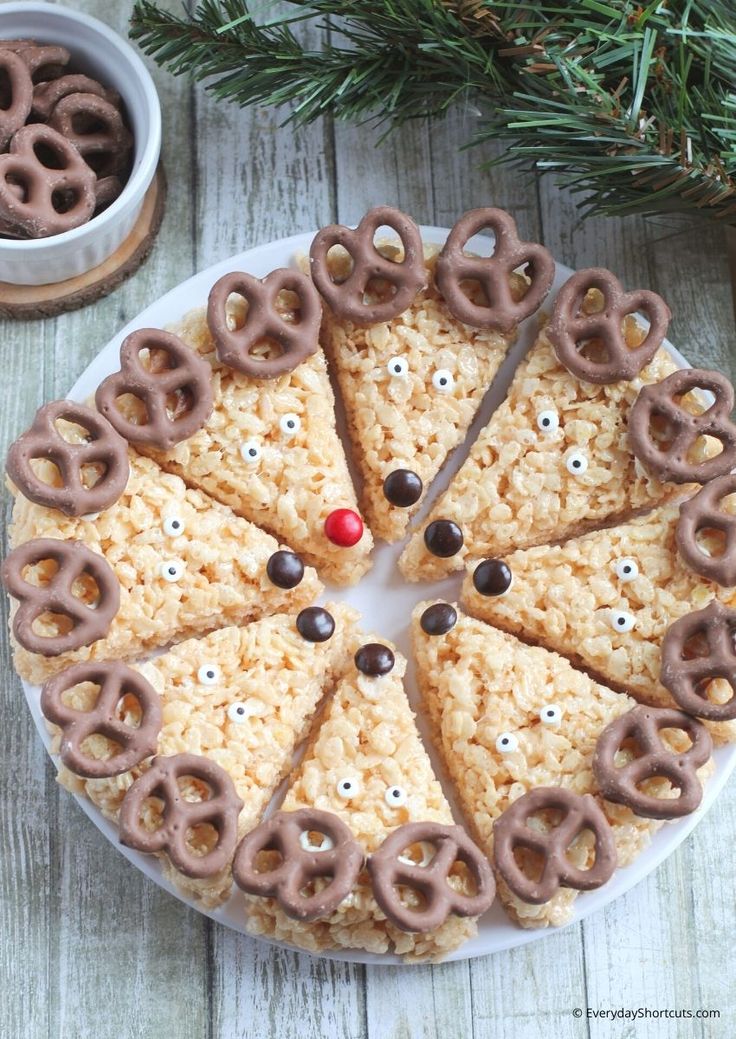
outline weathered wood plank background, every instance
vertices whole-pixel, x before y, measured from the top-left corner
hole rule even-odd
[[[736,1035],[736,974],[733,963],[736,784],[732,783],[694,835],[645,883],[589,921],[514,952],[464,963],[402,970],[335,964],[274,949],[226,931],[166,895],[125,862],[56,786],[52,767],[37,739],[10,661],[3,618],[2,631],[0,835],[3,865],[0,881],[0,1035],[5,1039],[200,1039],[297,1039],[491,1038],[695,1039]],[[165,291],[197,270],[251,245],[333,221],[355,222],[369,205],[395,202],[423,223],[447,225],[465,208],[491,203],[511,209],[526,237],[537,237],[571,266],[606,265],[623,274],[628,285],[649,285],[667,297],[675,314],[672,337],[690,359],[736,374],[733,315],[723,231],[665,220],[579,221],[574,204],[548,181],[538,184],[502,169],[487,175],[478,169],[479,154],[456,151],[472,129],[472,116],[462,112],[432,127],[418,122],[377,149],[368,132],[326,122],[305,129],[281,128],[275,112],[218,106],[184,82],[155,71],[164,113],[164,152],[170,183],[168,210],[159,240],[147,265],[109,298],[88,309],[56,319],[1,327],[0,362],[4,385],[0,424],[0,457],[42,402],[62,395],[116,329]],[[720,1009],[720,1021],[676,1020],[604,1021],[573,1017],[573,1008]],[[72,5],[97,15],[123,32],[131,4],[80,0]]]

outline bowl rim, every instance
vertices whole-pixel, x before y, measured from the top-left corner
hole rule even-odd
[[[95,17],[56,3],[17,1],[0,4],[0,30],[4,16],[15,14],[47,14],[83,25],[104,38],[130,65],[142,84],[150,120],[150,132],[142,150],[138,166],[115,201],[99,215],[79,226],[58,234],[35,239],[0,239],[0,251],[8,253],[29,253],[76,243],[83,237],[102,231],[130,202],[133,195],[147,189],[158,161],[161,142],[161,110],[159,97],[153,80],[140,55],[124,37]]]

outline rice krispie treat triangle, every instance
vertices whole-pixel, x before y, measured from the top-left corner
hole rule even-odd
[[[452,825],[452,814],[421,740],[402,684],[407,662],[383,642],[362,648],[355,642],[356,660],[364,663],[367,650],[384,674],[367,674],[353,666],[339,684],[279,809],[286,813],[313,808],[334,814],[345,823],[365,855],[375,852],[390,833],[408,822],[432,821]],[[388,920],[377,904],[365,868],[348,895],[327,918],[304,923],[287,915],[275,899],[247,896],[248,928],[253,933],[273,937],[313,951],[334,948],[361,948],[378,954],[392,949],[409,960],[441,958],[475,933],[475,921],[451,916],[437,929],[424,934],[403,932]]]
[[[609,723],[635,707],[634,700],[598,684],[553,652],[522,644],[517,639],[454,609],[449,603],[422,603],[413,612],[412,638],[419,685],[442,757],[476,841],[489,856],[493,853],[493,822],[522,795],[537,787],[564,787],[580,795],[594,794],[613,829],[619,865],[629,864],[647,843],[658,822],[633,815],[632,809],[600,799],[591,766],[598,736]],[[524,927],[562,925],[570,918],[578,891],[563,887],[543,905],[532,905],[515,896],[498,876],[500,898],[511,917]],[[568,856],[579,868],[589,868],[594,858],[589,833],[572,844]]]
[[[153,751],[159,759],[189,753],[212,760],[229,776],[242,803],[237,824],[238,837],[257,824],[276,787],[291,766],[294,749],[306,735],[317,705],[347,664],[347,646],[358,615],[343,604],[331,604],[327,607],[335,625],[332,636],[324,641],[311,641],[301,633],[294,615],[276,614],[243,627],[225,627],[203,638],[187,640],[149,662],[134,666],[160,697],[161,722]],[[133,782],[150,767],[150,756],[130,769],[112,776],[86,779],[74,772],[75,760],[60,764],[59,781],[73,792],[86,794],[111,820],[117,820],[123,798]],[[183,875],[164,854],[160,855],[166,876],[185,891],[212,907],[228,897],[232,881],[229,864],[212,876],[196,879]],[[70,686],[63,694],[64,702],[78,711],[90,711],[96,696],[94,685],[87,682]],[[83,749],[92,759],[108,758],[116,752],[107,737],[96,733],[83,744]],[[190,836],[192,848],[208,849],[208,835],[195,830]],[[59,726],[48,723],[54,736],[52,750],[58,753],[62,741]],[[153,808],[148,822],[155,823],[158,814]]]
[[[371,533],[366,527],[357,543],[347,547],[332,542],[324,530],[329,515],[343,509],[355,512],[357,503],[344,452],[335,427],[334,397],[322,351],[311,354],[291,371],[273,379],[256,379],[219,362],[204,307],[187,314],[170,330],[212,365],[213,412],[201,430],[167,450],[141,445],[139,449],[166,470],[178,475],[190,486],[200,489],[289,545],[326,580],[341,585],[355,584],[370,567]],[[235,297],[227,303],[229,320],[235,328],[242,319],[243,301]]]
[[[642,702],[661,707],[679,706],[660,680],[663,638],[673,622],[716,601],[728,607],[736,605],[736,592],[694,572],[679,553],[676,539],[680,507],[668,504],[626,524],[574,538],[559,546],[540,546],[509,553],[504,560],[489,560],[469,564],[463,588],[463,603],[472,614],[566,656],[613,687],[627,691]],[[706,722],[715,739],[722,741],[736,739],[736,721]],[[731,696],[730,686],[712,684],[711,695],[718,703]]]
[[[465,462],[401,556],[400,569],[409,580],[433,580],[464,567],[467,558],[502,556],[513,549],[567,539],[591,528],[614,524],[680,493],[682,489],[649,476],[634,458],[627,435],[628,414],[642,386],[661,381],[678,367],[663,347],[635,379],[602,385],[582,381],[559,363],[544,328],[514,377],[506,399],[477,438]],[[634,346],[645,334],[632,318],[626,318],[627,340]]]
[[[9,535],[12,548],[37,539],[61,539],[68,546],[75,542],[105,560],[119,589],[119,605],[104,634],[89,645],[49,657],[27,650],[13,639],[15,666],[22,678],[39,684],[52,674],[78,661],[138,658],[153,649],[228,625],[246,623],[259,617],[287,609],[296,611],[317,598],[322,588],[314,570],[303,567],[292,553],[287,557],[304,576],[289,588],[274,568],[282,559],[278,541],[207,495],[187,487],[181,477],[162,471],[155,462],[130,450],[130,476],[118,501],[100,514],[77,517],[31,502],[10,485],[15,497]],[[68,629],[67,618],[49,619],[42,632],[49,636]],[[49,564],[41,562],[37,578],[50,577]],[[96,590],[84,587],[81,598],[92,602]],[[10,618],[11,625],[19,604],[13,602]]]

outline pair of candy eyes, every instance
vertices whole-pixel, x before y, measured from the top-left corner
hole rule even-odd
[[[344,777],[337,782],[336,786],[336,790],[339,797],[344,800],[349,800],[358,795],[360,789],[360,785],[357,779],[353,777]],[[384,795],[384,800],[387,805],[392,808],[397,808],[403,806],[406,802],[408,796],[405,789],[397,785],[393,785],[386,788]]]
[[[283,436],[287,438],[294,438],[301,428],[301,421],[298,415],[294,413],[287,413],[282,415],[279,421],[279,427]],[[240,450],[241,457],[247,464],[254,464],[260,459],[262,451],[260,442],[256,439],[250,439],[241,443]]]
[[[545,434],[555,433],[559,428],[559,415],[554,409],[547,409],[538,413],[536,417],[536,424],[539,431]],[[571,453],[565,460],[566,468],[571,475],[580,476],[587,471],[589,463],[588,459],[584,452],[577,450]]]
[[[432,385],[439,393],[448,393],[452,391],[454,387],[454,377],[452,373],[449,369],[436,369],[432,376]],[[409,366],[407,361],[401,357],[394,357],[389,360],[387,367],[390,376],[397,378],[405,378],[409,372]]]
[[[548,704],[541,708],[538,715],[540,722],[545,725],[550,726],[555,726],[559,724],[562,718],[562,710],[557,704]],[[519,741],[515,734],[510,732],[501,732],[496,740],[496,750],[500,753],[512,753],[519,749]]]

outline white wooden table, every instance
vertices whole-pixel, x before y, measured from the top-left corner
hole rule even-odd
[[[512,953],[444,966],[366,968],[287,953],[231,933],[170,898],[124,861],[57,786],[12,670],[2,619],[0,834],[0,1035],[5,1039],[255,1039],[397,1039],[401,1037],[593,1039],[733,1037],[736,1033],[734,849],[736,845],[736,783],[732,783],[694,835],[645,883],[589,921]],[[334,221],[355,222],[369,205],[394,202],[425,224],[449,225],[463,209],[492,203],[512,210],[525,237],[540,239],[569,266],[605,265],[624,275],[627,286],[649,286],[666,296],[674,313],[672,339],[690,359],[736,374],[733,317],[723,230],[663,220],[580,221],[570,196],[506,170],[479,172],[480,153],[456,150],[472,131],[473,116],[461,113],[432,127],[417,122],[377,149],[369,132],[326,122],[301,130],[281,127],[278,113],[216,105],[185,82],[156,71],[162,101],[169,202],[160,238],[146,266],[102,303],[58,319],[2,326],[0,340],[3,404],[0,414],[0,457],[44,401],[60,397],[112,333],[150,302],[195,271],[252,245]],[[589,1019],[584,1008],[719,1009],[720,1020],[647,1019],[632,1021]],[[130,4],[87,0],[71,4],[103,18],[124,33]]]

